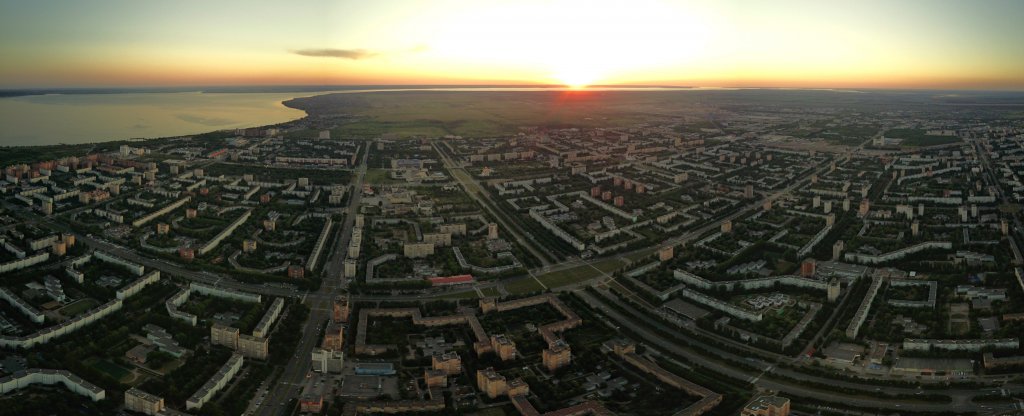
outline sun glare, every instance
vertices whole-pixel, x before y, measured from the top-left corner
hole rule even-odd
[[[577,89],[584,88],[592,84],[600,79],[600,75],[594,70],[581,67],[578,65],[566,65],[561,68],[559,68],[553,73],[552,78],[570,88]]]

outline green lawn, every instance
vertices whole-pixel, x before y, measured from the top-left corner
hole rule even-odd
[[[67,317],[73,317],[85,312],[94,307],[98,306],[100,302],[91,298],[85,298],[63,307],[58,311],[63,315]]]
[[[519,279],[504,285],[507,291],[513,294],[529,293],[543,290],[543,288],[533,277],[529,278]]]
[[[130,375],[130,370],[127,369],[117,364],[105,359],[98,359],[89,364],[89,365],[98,371],[105,373],[115,379],[120,380],[124,379]]]
[[[608,258],[596,262],[590,265],[585,264],[571,268],[536,276],[547,288],[552,289],[596,278],[602,276],[602,272],[608,274],[622,267],[623,263],[617,258]],[[533,278],[527,279],[522,279],[506,284],[505,287],[510,293],[528,293],[545,289]]]
[[[422,135],[435,137],[447,134],[482,137],[514,134],[520,126],[535,126],[559,128],[572,127],[599,127],[632,125],[653,118],[650,114],[662,111],[665,107],[676,108],[676,103],[693,101],[692,97],[685,94],[637,93],[621,94],[595,91],[573,92],[486,92],[458,93],[435,91],[415,91],[366,94],[330,94],[287,101],[286,105],[304,110],[313,116],[342,114],[359,118],[332,129],[332,137],[360,136],[365,137],[387,134],[402,137]]]
[[[583,265],[560,271],[546,274],[538,277],[544,284],[550,288],[559,287],[602,276],[601,272],[610,273],[623,265],[618,258],[610,258],[595,262],[591,265]]]
[[[948,136],[928,135],[926,130],[920,129],[890,129],[885,132],[886,137],[902,139],[901,146],[912,147],[941,145],[955,143],[961,141],[960,137],[952,136]]]
[[[443,295],[435,297],[437,298],[435,299],[453,300],[474,299],[479,297],[475,290],[469,290],[467,291],[458,292],[452,293],[447,293]]]
[[[389,170],[385,169],[368,169],[364,177],[364,182],[367,184],[389,184],[402,183],[402,181],[391,179],[389,175]]]

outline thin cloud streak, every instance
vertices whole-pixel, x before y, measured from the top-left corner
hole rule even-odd
[[[297,55],[312,57],[324,57],[344,59],[357,60],[371,58],[379,55],[378,53],[362,49],[343,49],[324,48],[320,49],[304,49],[292,50],[291,52]]]

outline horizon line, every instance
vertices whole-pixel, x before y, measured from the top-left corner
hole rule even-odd
[[[977,88],[965,87],[929,87],[919,86],[889,87],[861,87],[815,86],[798,87],[790,86],[751,86],[705,85],[639,84],[597,84],[576,88],[562,84],[548,83],[497,83],[463,84],[440,83],[434,84],[312,84],[225,84],[161,85],[117,86],[50,86],[0,87],[0,92],[63,91],[91,91],[114,90],[132,91],[145,90],[174,90],[180,92],[195,91],[202,92],[207,89],[305,88],[332,88],[347,89],[368,88],[407,89],[457,88],[531,88],[584,90],[607,88],[664,89],[668,88],[681,89],[712,89],[716,88],[742,90],[821,90],[854,91],[958,91],[981,92],[1024,92],[1024,87],[1011,87],[999,89],[988,87]]]

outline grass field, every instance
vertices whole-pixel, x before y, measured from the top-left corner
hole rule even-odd
[[[94,307],[98,306],[100,302],[91,298],[85,298],[65,306],[58,311],[64,316],[69,317],[73,317],[83,313]]]
[[[531,277],[527,278],[519,279],[509,283],[505,284],[505,289],[512,294],[519,294],[540,291],[544,289],[534,278]]]
[[[342,115],[353,117],[352,121],[332,130],[332,135],[362,137],[388,134],[400,137],[419,136],[438,136],[450,134],[466,136],[497,136],[517,133],[520,126],[567,127],[593,127],[629,125],[651,119],[650,114],[662,113],[680,99],[679,95],[659,94],[618,94],[596,91],[552,92],[461,92],[420,91],[416,92],[394,92],[367,94],[338,94],[301,98],[286,102],[286,105],[301,109],[313,115]]]
[[[389,184],[402,183],[402,181],[397,180],[389,178],[389,170],[385,169],[367,169],[366,173],[364,177],[364,182],[367,184],[377,185],[380,184]]]
[[[940,145],[954,143],[961,141],[960,137],[952,136],[948,136],[928,135],[925,130],[917,129],[890,129],[885,132],[885,137],[902,139],[901,146],[911,147],[930,146]]]
[[[529,278],[517,280],[504,286],[511,293],[527,293],[542,290],[546,287],[552,289],[577,283],[599,277],[605,273],[609,273],[625,265],[617,258],[610,258],[601,260],[589,265],[586,264],[571,268],[537,276],[537,279]],[[542,285],[536,281],[538,280],[544,284]]]
[[[105,373],[115,379],[122,380],[130,376],[130,370],[108,360],[104,359],[96,359],[91,362],[88,365],[101,372]]]
[[[436,297],[436,299],[453,300],[475,299],[479,297],[475,290],[470,290],[466,291],[449,293]]]

